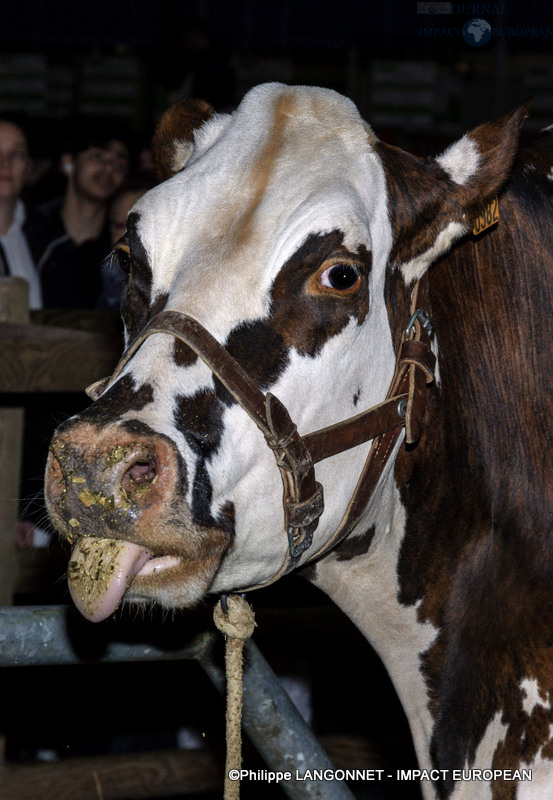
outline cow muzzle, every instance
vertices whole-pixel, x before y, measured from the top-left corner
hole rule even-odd
[[[149,601],[158,596],[163,578],[177,580],[177,574],[185,568],[189,574],[195,563],[203,576],[201,592],[210,581],[226,548],[226,537],[216,528],[210,537],[190,521],[190,512],[185,503],[185,477],[174,443],[160,435],[133,435],[116,423],[99,429],[84,421],[77,419],[62,428],[52,441],[46,472],[46,501],[50,516],[57,529],[74,546],[67,573],[72,599],[84,616],[93,621],[103,620],[114,611],[133,583],[134,599]]]
[[[176,456],[169,444],[160,437],[137,437],[124,433],[118,425],[107,426],[99,432],[87,423],[77,423],[54,438],[51,444],[46,476],[46,493],[48,508],[66,535],[96,533],[101,530],[112,538],[127,538],[132,535],[137,518],[154,505],[159,506],[167,503],[175,487],[177,469]]]

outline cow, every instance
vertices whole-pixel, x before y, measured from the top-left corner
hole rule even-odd
[[[550,535],[553,508],[552,215],[553,152],[550,131],[527,138],[522,129],[528,106],[471,130],[434,158],[419,158],[380,140],[348,99],[328,89],[271,83],[252,88],[233,114],[216,114],[202,101],[183,100],[165,113],[154,135],[153,150],[163,181],[137,202],[113,257],[127,276],[121,304],[127,349],[113,375],[90,388],[93,405],[59,427],[52,441],[46,472],[46,500],[53,525],[74,546],[67,571],[72,597],[84,615],[95,622],[110,616],[122,600],[138,606],[190,607],[210,595],[249,591],[296,570],[328,595],[356,625],[381,656],[407,714],[421,770],[425,799],[542,800],[553,793],[553,546]]]

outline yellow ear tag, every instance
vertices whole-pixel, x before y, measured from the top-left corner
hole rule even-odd
[[[498,198],[496,195],[483,210],[476,219],[472,233],[476,236],[495,224],[499,221],[499,207]]]

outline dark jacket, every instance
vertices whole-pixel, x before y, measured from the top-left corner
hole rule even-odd
[[[107,225],[98,238],[89,240],[79,245],[74,242],[66,231],[61,216],[62,199],[41,208],[39,216],[35,218],[28,236],[41,281],[44,308],[83,309],[92,309],[96,307],[102,290],[101,265],[111,248]]]

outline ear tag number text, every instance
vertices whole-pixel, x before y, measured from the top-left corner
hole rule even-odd
[[[499,208],[498,197],[496,196],[491,201],[483,210],[476,219],[472,233],[476,236],[478,235],[499,221]]]

